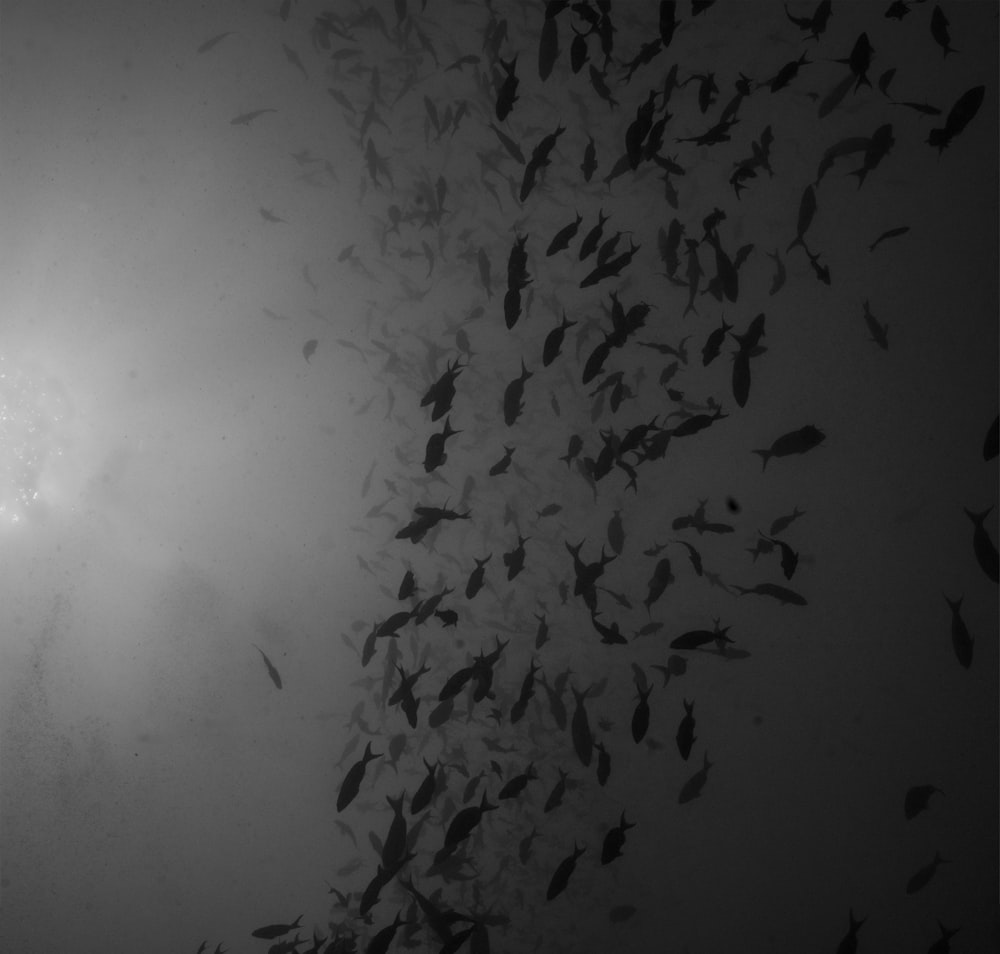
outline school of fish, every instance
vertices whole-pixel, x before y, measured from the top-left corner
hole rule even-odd
[[[746,526],[739,500],[675,500],[672,513],[649,508],[653,487],[719,435],[763,477],[836,453],[838,433],[807,417],[748,442],[739,417],[774,376],[772,349],[786,328],[780,295],[795,281],[832,289],[838,281],[817,242],[832,178],[849,175],[870,202],[902,141],[952,160],[983,103],[985,86],[941,89],[936,106],[903,99],[919,82],[880,58],[866,31],[847,50],[829,46],[826,32],[839,4],[785,3],[782,35],[767,71],[748,77],[737,60],[711,61],[713,18],[727,18],[726,4],[403,0],[312,4],[281,0],[274,29],[276,55],[329,98],[320,122],[356,144],[357,166],[334,168],[314,143],[291,155],[298,180],[319,190],[354,193],[374,222],[371,232],[302,265],[301,277],[314,296],[350,277],[376,302],[363,323],[291,338],[313,374],[329,349],[343,349],[372,370],[376,414],[404,440],[371,464],[361,490],[358,565],[377,582],[379,600],[341,636],[358,669],[345,750],[330,754],[340,780],[329,806],[354,861],[330,871],[331,910],[305,937],[302,912],[285,911],[251,933],[273,954],[419,951],[580,951],[566,931],[567,903],[603,907],[610,925],[627,925],[643,911],[611,878],[661,802],[680,812],[709,795],[719,766],[702,701],[676,690],[691,667],[727,664],[751,656],[752,634],[740,632],[740,612],[754,596],[783,617],[810,613],[811,562],[801,558],[810,515],[793,500],[765,526]],[[996,599],[997,551],[987,525],[992,508],[972,500],[963,516],[986,594],[945,594],[939,630],[961,667],[973,667],[976,641],[962,618],[963,599]],[[962,6],[899,1],[869,5],[869,17],[912,32],[926,57],[961,57]],[[780,111],[771,122],[745,118],[755,105],[788,96],[824,121],[848,109],[854,135],[794,145],[783,139]],[[886,305],[876,287],[844,321],[843,333],[892,361]],[[669,764],[672,789],[633,803],[609,799],[617,764]],[[671,619],[672,592],[692,586],[711,588],[718,608],[701,626],[681,632]],[[817,949],[856,952],[864,923],[879,912],[847,910],[843,926],[817,926]],[[230,119],[248,149],[265,140],[281,102],[248,103]],[[787,218],[780,233],[743,219],[748,196],[766,189]],[[858,239],[864,254],[888,256],[910,239],[911,225],[891,222],[885,231]],[[899,797],[907,819],[933,809],[940,789],[919,778]],[[294,219],[268,195],[251,202],[265,229],[295,229]],[[921,892],[950,859],[928,844],[928,861],[899,890]],[[238,55],[239,29],[191,44],[198,56]],[[788,150],[808,150],[815,178],[786,182],[781,168]],[[452,15],[478,29],[478,49],[457,49],[448,24]],[[253,643],[275,692],[297,692],[274,659]],[[940,923],[926,949],[941,954],[961,926]],[[997,458],[997,422],[984,420],[983,461]],[[733,580],[714,569],[738,558],[745,572]],[[262,318],[298,328],[283,312],[263,307]],[[711,188],[694,190],[687,181],[707,175]],[[647,216],[629,217],[638,196]]]

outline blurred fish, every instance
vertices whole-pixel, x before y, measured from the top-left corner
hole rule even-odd
[[[917,785],[908,789],[904,801],[904,814],[906,819],[910,820],[928,808],[931,794],[942,793],[940,789],[932,785]]]
[[[998,552],[985,527],[985,519],[993,511],[993,505],[986,510],[979,512],[974,512],[963,507],[964,511],[974,525],[973,548],[977,560],[984,573],[994,582],[998,582]]]
[[[209,51],[230,35],[233,35],[234,31],[227,31],[215,35],[206,40],[197,48],[196,53],[201,54]]]
[[[255,645],[262,658],[267,670],[268,674],[272,681],[278,689],[282,689],[282,681],[280,675],[267,656],[260,648]]]

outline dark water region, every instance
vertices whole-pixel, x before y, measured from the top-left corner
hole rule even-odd
[[[997,18],[995,3],[565,3],[266,0],[176,4],[7,1],[0,36],[3,333],[0,339],[0,551],[3,561],[0,948],[10,952],[495,951],[986,951],[998,947],[997,362]]]

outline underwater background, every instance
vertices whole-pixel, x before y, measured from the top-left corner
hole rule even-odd
[[[317,2],[3,2],[0,12],[0,279],[0,593],[0,949],[12,952],[351,950],[674,951],[996,950],[998,941],[997,268],[997,9],[995,3]]]

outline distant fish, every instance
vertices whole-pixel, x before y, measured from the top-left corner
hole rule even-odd
[[[317,339],[310,339],[303,344],[302,353],[307,363],[316,351],[319,343]]]
[[[267,656],[260,648],[255,645],[262,658],[267,670],[268,674],[272,681],[278,689],[282,689],[282,681],[280,675]]]
[[[196,53],[201,54],[209,51],[212,49],[228,36],[233,34],[235,31],[227,31],[215,35],[206,40],[198,47]]]
[[[910,231],[910,226],[902,226],[890,229],[880,234],[878,238],[868,247],[871,253],[879,244],[888,239],[897,237],[905,234]]]
[[[700,796],[707,780],[709,770],[714,765],[709,761],[707,751],[703,757],[703,766],[683,784],[678,800],[681,805]]]
[[[256,118],[266,113],[279,111],[273,108],[262,108],[238,115],[230,121],[230,124],[235,125],[239,124],[244,125],[248,125]]]

